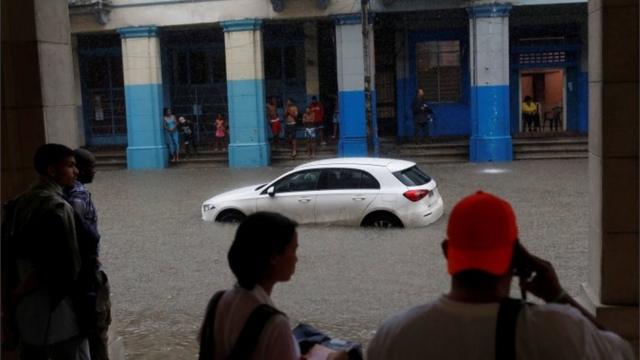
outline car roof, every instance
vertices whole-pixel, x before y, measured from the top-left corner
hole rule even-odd
[[[340,166],[350,165],[355,166],[373,166],[384,167],[393,172],[405,169],[415,165],[415,163],[410,161],[397,159],[366,157],[343,157],[339,158],[326,159],[310,162],[298,166],[293,170],[301,170],[309,168]]]

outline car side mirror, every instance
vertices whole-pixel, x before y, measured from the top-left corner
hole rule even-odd
[[[274,186],[272,186],[267,189],[267,193],[270,197],[274,197],[275,195],[275,190]]]

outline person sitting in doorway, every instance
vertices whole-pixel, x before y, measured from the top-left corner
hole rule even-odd
[[[535,131],[539,128],[538,109],[537,104],[533,102],[532,96],[525,96],[521,107],[522,115],[524,121],[523,128],[523,132],[530,131],[528,132]]]

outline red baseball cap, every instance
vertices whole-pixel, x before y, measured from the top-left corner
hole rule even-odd
[[[508,202],[494,195],[479,191],[466,197],[456,204],[450,215],[447,229],[448,245],[447,251],[448,271],[452,275],[465,270],[479,270],[496,275],[503,275],[509,270],[513,253],[514,244],[518,236],[518,232],[515,215],[512,208]]]

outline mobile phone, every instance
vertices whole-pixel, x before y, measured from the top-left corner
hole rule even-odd
[[[528,269],[527,262],[527,253],[522,245],[519,240],[516,240],[513,253],[512,260],[512,269],[514,274],[520,278],[520,282],[522,282],[529,278],[532,272]],[[524,303],[526,300],[526,290],[521,287],[521,298]]]

